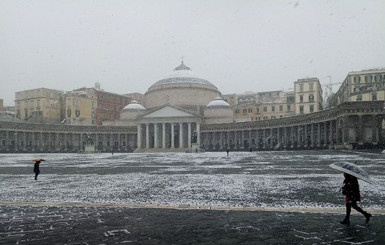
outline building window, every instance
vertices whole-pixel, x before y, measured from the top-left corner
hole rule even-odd
[[[259,111],[259,108],[256,108],[256,112],[258,115]]]
[[[314,83],[309,83],[309,90],[312,91],[313,91],[314,88],[312,87],[314,87],[313,84]]]
[[[358,95],[356,100],[358,101],[362,101],[362,95]]]
[[[360,83],[361,77],[359,76],[355,76],[354,79],[354,83]]]
[[[300,103],[303,103],[303,95],[300,95]]]
[[[382,79],[381,75],[376,75],[375,78],[375,82],[380,82]]]
[[[309,102],[314,102],[314,95],[310,94],[309,97]]]
[[[304,112],[304,106],[299,106],[299,110],[300,114],[303,114]]]
[[[272,106],[271,109],[272,112],[275,112],[275,106]]]
[[[248,113],[252,113],[252,108],[249,108],[248,111]]]
[[[291,106],[289,105],[287,105],[287,111],[291,111]]]
[[[280,105],[279,108],[280,111],[283,111],[283,105]]]
[[[239,109],[236,109],[235,112],[237,114],[239,114]]]
[[[303,89],[304,85],[303,84],[299,84],[300,90],[300,92],[303,92]]]
[[[247,109],[243,109],[243,114],[247,114]]]
[[[267,116],[264,116],[263,119],[264,120],[268,119]]]
[[[368,83],[372,82],[372,76],[371,75],[367,75],[366,77],[365,75],[365,82]]]
[[[268,107],[264,106],[263,111],[266,112],[267,112],[267,108]]]
[[[375,101],[377,100],[377,93],[372,93],[372,100]]]
[[[310,106],[309,110],[311,114],[312,113],[314,112],[314,105],[310,105]]]

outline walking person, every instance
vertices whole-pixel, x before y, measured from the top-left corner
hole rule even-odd
[[[229,153],[230,151],[228,147],[226,151],[227,152],[227,156],[229,156]]]
[[[344,173],[344,178],[342,190],[342,194],[345,195],[346,207],[346,214],[345,219],[340,222],[342,224],[350,224],[350,218],[351,208],[353,208],[365,216],[366,222],[367,223],[369,222],[372,215],[371,214],[366,212],[361,208],[357,205],[357,202],[361,201],[361,199],[358,181],[356,177],[346,173]]]
[[[40,165],[41,161],[46,161],[42,159],[34,159],[35,163],[34,162],[34,166],[35,180],[37,180],[37,178],[40,173]]]

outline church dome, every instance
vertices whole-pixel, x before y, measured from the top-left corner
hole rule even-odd
[[[164,85],[169,85],[188,84],[192,84],[203,85],[211,88],[217,90],[217,89],[218,88],[208,81],[199,77],[188,67],[182,61],[181,65],[180,65],[174,69],[172,73],[165,77],[165,78],[158,81],[154,84],[148,89],[149,91],[157,88]]]
[[[125,110],[146,110],[145,107],[144,107],[135,100],[132,101],[132,102],[122,109]]]
[[[227,108],[231,106],[225,101],[219,97],[216,97],[215,99],[208,104],[207,105],[208,108]]]
[[[171,74],[153,84],[145,94],[145,104],[147,109],[149,109],[165,105],[174,105],[192,111],[199,111],[201,107],[204,108],[211,101],[215,98],[221,95],[217,87],[208,81],[198,76],[187,66],[182,62],[179,66],[175,68]]]

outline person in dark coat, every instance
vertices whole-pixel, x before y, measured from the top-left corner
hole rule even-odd
[[[40,173],[40,168],[39,168],[41,161],[45,161],[42,159],[38,159],[40,160],[35,160],[34,166],[35,180],[37,180],[37,178]]]
[[[350,224],[350,218],[351,208],[353,208],[365,216],[366,219],[366,223],[370,222],[371,214],[366,212],[361,208],[357,205],[357,202],[361,201],[361,199],[358,181],[356,177],[346,173],[343,174],[345,178],[343,182],[342,193],[345,197],[346,205],[346,215],[344,220],[339,223],[344,224]]]
[[[227,152],[227,156],[229,156],[230,149],[229,151],[228,147],[226,151]]]

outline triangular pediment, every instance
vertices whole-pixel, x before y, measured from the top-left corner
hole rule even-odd
[[[147,114],[142,117],[143,118],[159,118],[178,117],[195,117],[195,115],[189,113],[179,109],[170,106],[166,106],[161,108]]]

